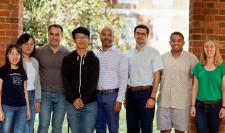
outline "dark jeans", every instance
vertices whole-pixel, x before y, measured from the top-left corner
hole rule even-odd
[[[219,117],[219,112],[221,108],[221,102],[220,102],[213,104],[206,104],[197,100],[195,105],[196,109],[196,115],[195,119],[197,131],[197,133],[219,133],[220,121],[222,120]]]
[[[139,133],[141,128],[142,133],[152,133],[153,131],[153,121],[155,108],[147,109],[145,108],[146,104],[147,101],[150,96],[150,92],[149,90],[143,91],[133,92],[128,90],[127,92],[126,101],[126,111],[127,129],[127,133]]]

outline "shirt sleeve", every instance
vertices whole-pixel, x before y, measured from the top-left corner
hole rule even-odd
[[[222,76],[225,76],[225,62],[223,62],[222,65]]]
[[[154,56],[152,63],[153,65],[153,72],[155,72],[164,68],[163,67],[162,59],[159,52],[157,51],[155,51],[153,56]]]
[[[120,83],[119,87],[119,91],[118,94],[117,101],[122,102],[124,98],[127,85],[128,79],[128,60],[126,56],[122,54],[121,57],[119,64],[119,83],[120,81],[119,85]]]
[[[196,78],[199,72],[199,68],[200,64],[198,62],[192,70],[192,74],[196,76]]]

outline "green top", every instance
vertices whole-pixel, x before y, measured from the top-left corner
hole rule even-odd
[[[222,83],[222,78],[225,74],[225,63],[223,63],[219,66],[215,68],[215,69],[211,71],[207,71],[202,65],[203,64],[197,63],[195,67],[193,68],[192,72],[196,77],[198,80],[198,85],[197,100],[204,101],[216,101],[222,99],[222,89],[221,91]]]

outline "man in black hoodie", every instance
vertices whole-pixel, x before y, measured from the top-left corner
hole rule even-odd
[[[68,102],[67,109],[67,119],[73,133],[93,133],[94,131],[97,114],[96,91],[98,81],[99,73],[99,61],[92,51],[88,51],[88,49],[90,38],[90,34],[89,30],[83,27],[79,27],[74,29],[72,33],[73,40],[75,44],[76,49],[68,55],[64,57],[62,66],[63,82],[65,90],[65,95]]]

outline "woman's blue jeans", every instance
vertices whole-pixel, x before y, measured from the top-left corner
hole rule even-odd
[[[196,109],[196,115],[195,119],[197,131],[197,133],[219,133],[219,129],[221,120],[219,117],[219,113],[221,108],[221,102],[216,103],[212,104],[207,104],[203,102],[197,100],[195,105]]]
[[[26,122],[26,106],[17,107],[2,105],[2,107],[4,114],[4,120],[2,124],[2,129],[1,133],[10,133],[10,129],[12,126],[13,130],[13,133],[23,133],[25,128]]]

